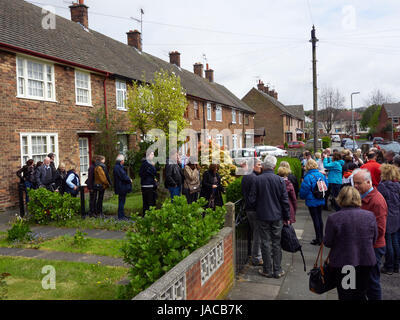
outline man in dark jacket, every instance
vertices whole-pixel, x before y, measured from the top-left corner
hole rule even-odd
[[[145,215],[146,211],[150,209],[150,207],[156,205],[156,201],[157,193],[156,194],[157,187],[157,183],[156,176],[157,172],[155,167],[153,163],[154,153],[153,151],[148,151],[146,154],[146,158],[142,159],[142,164],[140,168],[139,175],[141,179],[141,185],[143,208],[143,216]]]
[[[126,195],[130,192],[132,192],[132,181],[127,174],[123,166],[124,164],[124,156],[120,154],[117,157],[113,172],[114,178],[115,194],[118,194],[119,203],[118,206],[118,220],[128,220],[129,218],[125,216],[124,211],[124,207],[126,199]]]
[[[254,163],[253,171],[249,174],[243,176],[241,185],[242,187],[242,193],[245,206],[246,213],[252,232],[253,237],[251,254],[252,260],[252,264],[256,266],[263,265],[260,243],[260,237],[257,226],[257,221],[256,206],[253,204],[251,204],[249,198],[252,185],[254,186],[257,175],[261,174],[262,170],[261,161],[259,160],[255,160]]]
[[[53,184],[54,186],[55,178],[55,173],[50,166],[50,162],[51,162],[49,157],[46,157],[44,160],[42,165],[37,169],[36,174],[36,182],[38,187],[44,187],[48,189],[49,190],[54,191]]]
[[[178,156],[177,152],[173,152],[175,153],[172,153],[168,163],[165,168],[166,172],[166,177],[165,186],[169,191],[172,199],[176,196],[180,196],[181,194],[183,182],[183,172],[181,167],[180,166],[179,156]]]
[[[255,206],[258,220],[257,223],[261,240],[261,250],[264,264],[262,271],[260,268],[259,273],[264,276],[270,278],[281,278],[285,273],[281,267],[282,254],[280,242],[281,242],[281,233],[283,226],[283,221],[285,224],[289,223],[290,217],[290,209],[288,196],[284,180],[280,177],[274,174],[274,170],[276,165],[277,159],[273,156],[266,156],[262,165],[263,169],[263,173],[255,178],[255,182],[252,187],[250,193],[249,201],[251,205]]]

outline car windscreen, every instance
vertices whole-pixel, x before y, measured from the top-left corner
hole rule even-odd
[[[241,154],[243,158],[244,157],[252,157],[254,156],[254,152],[246,150],[242,150]]]
[[[380,147],[386,151],[391,151],[389,150],[396,152],[394,153],[399,153],[400,151],[400,144],[396,143],[391,143],[387,144],[378,144]]]

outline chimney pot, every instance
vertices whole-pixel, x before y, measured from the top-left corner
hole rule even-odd
[[[203,78],[203,69],[204,67],[202,63],[198,63],[194,64],[194,73],[199,76]]]
[[[178,51],[174,51],[169,53],[170,61],[171,64],[174,64],[179,67],[181,66],[180,61],[180,53]]]
[[[71,14],[71,20],[74,22],[80,23],[82,25],[86,28],[88,29],[88,8],[89,7],[84,4],[84,0],[79,0],[79,2],[77,3],[73,3],[73,5],[69,6]]]
[[[264,92],[265,92],[265,89],[264,84],[260,79],[259,82],[257,86],[258,90]]]
[[[207,70],[205,72],[205,76],[207,80],[208,78],[208,81],[212,83],[213,81],[214,83],[214,70],[208,68],[208,63],[207,66]]]
[[[130,30],[127,34],[128,45],[132,47],[135,47],[137,50],[142,51],[142,47],[141,34],[138,30],[133,30],[135,31]]]

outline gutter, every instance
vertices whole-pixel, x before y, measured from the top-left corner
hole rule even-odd
[[[59,58],[44,54],[40,53],[27,49],[22,48],[8,44],[0,42],[0,48],[2,47],[8,49],[22,53],[23,53],[41,58],[50,60],[63,64],[74,66],[80,68],[85,69],[99,73],[106,74],[110,75],[109,74],[108,72],[76,63]]]

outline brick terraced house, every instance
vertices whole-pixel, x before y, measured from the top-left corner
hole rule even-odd
[[[154,72],[165,69],[179,76],[187,94],[188,104],[186,116],[190,122],[190,127],[200,133],[201,129],[221,129],[241,130],[241,134],[233,137],[229,142],[220,136],[216,136],[218,143],[238,148],[245,142],[247,130],[254,129],[254,110],[223,86],[214,81],[214,71],[208,68],[204,72],[202,64],[194,64],[194,73],[180,68],[180,52],[171,52],[169,63],[142,51],[140,31],[127,31],[127,45],[88,28],[88,9],[83,0],[70,5],[72,21],[55,15],[55,28],[43,28],[43,20],[47,14],[41,8],[21,0],[0,0],[0,133],[2,141],[0,156],[0,210],[17,205],[17,178],[15,173],[28,159],[41,160],[50,152],[56,153],[56,165],[61,162],[78,167],[84,182],[91,159],[94,154],[93,137],[97,132],[92,115],[101,109],[106,113],[113,109],[122,114],[126,113],[125,99],[128,85],[134,80],[141,80],[144,72],[150,82]],[[134,147],[138,137],[128,134],[132,128],[128,119],[119,125],[121,153]]]
[[[274,90],[269,90],[268,86],[265,86],[263,82],[259,81],[257,88],[253,88],[241,99],[254,110],[257,114],[254,121],[255,132],[261,135],[260,131],[264,133],[265,137],[262,139],[256,139],[257,142],[272,146],[284,144],[286,142],[303,140],[305,136],[304,126],[305,118],[303,105],[297,105],[287,106],[281,103],[278,99],[278,93]]]

